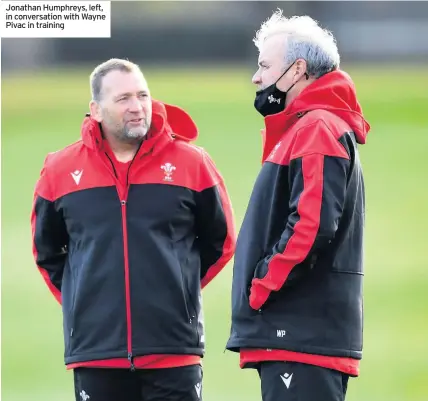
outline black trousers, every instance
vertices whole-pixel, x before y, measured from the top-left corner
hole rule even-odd
[[[312,365],[292,362],[261,362],[257,368],[261,381],[262,401],[344,401],[346,394],[349,376],[341,372]]]
[[[127,369],[78,368],[74,369],[75,401],[202,401],[202,368],[199,364],[183,367],[159,369],[146,369],[132,371]]]

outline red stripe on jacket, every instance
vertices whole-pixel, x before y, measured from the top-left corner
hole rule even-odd
[[[283,253],[278,253],[273,256],[268,266],[268,271],[265,277],[261,279],[255,278],[252,282],[252,288],[250,298],[250,304],[252,308],[259,309],[266,301],[272,291],[278,291],[284,284],[291,270],[298,264],[303,262],[309,253],[317,235],[320,222],[320,214],[322,202],[323,180],[323,162],[324,156],[319,154],[311,154],[302,158],[302,168],[304,184],[304,188],[299,200],[297,210],[300,217],[299,221],[294,225],[294,232],[290,238],[285,248]]]
[[[39,195],[49,201],[52,201],[52,195],[49,190],[49,189],[44,186],[39,186],[36,190],[33,198],[33,202],[31,216],[31,221],[32,239],[36,238],[35,237],[36,225],[36,215],[35,204],[36,200]],[[61,293],[53,284],[49,276],[48,271],[41,266],[37,265],[37,267],[52,294],[60,305],[62,302],[62,298]],[[35,262],[38,260],[38,252],[34,239],[32,242],[32,250]],[[42,175],[46,172],[43,168],[40,175]]]

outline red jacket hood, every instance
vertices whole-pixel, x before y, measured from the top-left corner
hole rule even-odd
[[[188,142],[192,142],[196,140],[198,136],[198,130],[196,124],[187,112],[177,106],[161,102],[153,99],[152,102],[152,120],[158,118],[162,120],[162,123],[166,123],[171,129],[173,134],[177,137]]]
[[[158,137],[158,134],[166,134],[170,138],[173,136],[182,140],[189,142],[195,141],[198,136],[198,130],[196,125],[191,116],[178,106],[168,104],[152,99],[152,123],[148,136]],[[82,139],[85,145],[94,148],[98,146],[102,143],[102,136],[99,123],[92,118],[88,113],[82,123],[81,131]],[[150,136],[150,131],[154,134]]]
[[[335,114],[349,124],[355,133],[357,142],[361,144],[365,143],[370,127],[369,123],[363,118],[361,106],[357,100],[356,91],[353,81],[347,73],[340,70],[336,70],[321,77],[305,88],[286,108],[283,112],[265,117],[266,125],[272,125],[272,120],[285,118],[288,119],[301,113],[317,109],[322,109],[327,110]]]

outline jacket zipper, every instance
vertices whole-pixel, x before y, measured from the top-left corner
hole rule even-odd
[[[121,202],[122,218],[123,237],[124,249],[124,256],[125,278],[125,290],[126,308],[127,330],[128,357],[130,363],[130,367],[131,371],[135,371],[135,367],[133,362],[132,347],[132,335],[131,312],[130,292],[129,265],[128,242],[127,230],[126,207],[127,201],[128,187],[127,186],[124,198]]]
[[[117,182],[116,186],[121,199],[120,198],[122,221],[124,256],[125,284],[126,319],[127,323],[127,357],[130,364],[130,370],[135,372],[135,367],[133,359],[132,346],[132,335],[131,312],[130,287],[129,259],[128,246],[127,223],[127,199],[129,188],[129,171],[134,160],[138,152],[138,149],[128,168],[127,176],[125,186],[125,190],[123,194],[121,192],[120,183]],[[112,166],[117,181],[118,179],[117,173],[111,159],[107,153],[105,153],[109,160]]]
[[[122,222],[124,253],[125,285],[126,316],[127,324],[127,349],[128,353],[127,355],[131,371],[135,371],[132,349],[132,335],[131,312],[130,285],[129,260],[127,226],[127,200],[129,189],[129,172],[132,165],[140,150],[142,143],[141,143],[129,165],[127,173],[124,193],[122,195],[120,185],[118,181],[118,176],[113,162],[106,151],[105,154],[109,160],[111,165],[117,182],[116,187],[118,191],[121,205]],[[139,156],[141,158],[151,154],[153,150],[152,147],[149,151]]]

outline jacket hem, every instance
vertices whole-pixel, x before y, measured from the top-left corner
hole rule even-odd
[[[241,348],[244,349],[252,348],[261,349],[273,349],[290,351],[302,353],[313,354],[336,357],[346,357],[360,360],[362,357],[362,351],[353,350],[337,348],[333,348],[318,346],[311,346],[295,344],[291,343],[287,344],[276,342],[269,340],[264,341],[259,339],[251,339],[236,338],[229,340],[225,348],[232,352],[240,352]]]
[[[204,355],[204,349],[199,347],[184,347],[180,348],[176,347],[151,347],[149,348],[141,348],[133,349],[133,356],[135,357],[147,355],[160,354],[166,354],[193,355],[197,355],[203,357]]]
[[[148,348],[141,348],[133,350],[133,356],[134,358],[142,356],[158,354],[196,355],[202,357],[204,356],[204,349],[200,348],[189,348],[185,347],[181,348],[173,347],[152,347]],[[68,365],[74,363],[86,362],[91,361],[112,359],[119,358],[128,358],[128,354],[126,350],[121,351],[110,352],[90,353],[86,353],[69,356],[65,357],[65,364]]]
[[[120,358],[128,358],[128,354],[126,350],[120,351],[107,352],[91,353],[86,353],[78,354],[70,356],[66,356],[64,359],[66,365],[73,363],[81,362],[85,362],[97,360],[111,359]]]

